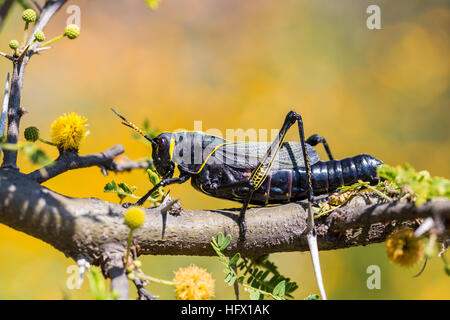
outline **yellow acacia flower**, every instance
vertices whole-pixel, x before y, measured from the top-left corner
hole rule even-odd
[[[410,266],[417,262],[421,260],[423,256],[423,249],[422,244],[417,237],[415,237],[413,230],[409,229],[403,229],[395,232],[389,236],[386,241],[387,255],[390,260],[395,263],[401,266]]]
[[[177,271],[173,280],[175,282],[176,292],[176,298],[183,300],[206,300],[214,295],[214,291],[215,281],[207,270],[194,265],[192,265],[186,268],[181,268]]]
[[[124,221],[127,226],[132,230],[136,229],[140,227],[145,223],[145,219],[146,219],[145,213],[141,208],[135,207],[130,207],[126,212],[124,216]]]
[[[84,139],[86,134],[86,128],[84,123],[88,120],[87,119],[73,112],[69,114],[65,114],[54,121],[51,126],[51,136],[52,142],[56,144],[59,149],[68,150],[73,149],[77,150],[79,146]]]

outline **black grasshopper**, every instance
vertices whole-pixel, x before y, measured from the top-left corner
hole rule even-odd
[[[191,179],[191,183],[194,188],[208,195],[219,198],[237,201],[243,204],[239,215],[240,239],[244,241],[246,232],[245,213],[249,204],[261,205],[278,204],[307,199],[312,203],[315,201],[314,196],[331,193],[341,186],[353,184],[359,180],[377,182],[377,167],[382,163],[372,156],[365,154],[340,160],[334,160],[329,147],[325,139],[316,134],[305,140],[301,116],[293,111],[288,113],[276,139],[271,143],[239,143],[230,142],[216,136],[207,135],[201,132],[193,132],[163,133],[152,139],[113,109],[122,120],[124,125],[131,127],[151,142],[153,163],[162,180],[134,204],[126,202],[125,207],[132,205],[142,205],[158,188],[177,183],[183,183]],[[295,122],[298,122],[300,142],[284,142],[285,134]],[[329,157],[329,161],[321,161],[313,146],[322,143]],[[179,177],[173,177],[176,167],[180,173]]]

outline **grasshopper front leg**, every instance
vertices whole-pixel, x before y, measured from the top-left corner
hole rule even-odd
[[[184,175],[179,177],[173,178],[165,179],[161,181],[157,184],[135,203],[132,203],[128,202],[123,204],[122,207],[127,208],[133,206],[142,206],[145,202],[158,188],[177,183],[180,184],[185,182],[191,177],[188,175]]]

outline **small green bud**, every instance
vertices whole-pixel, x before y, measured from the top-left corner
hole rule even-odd
[[[17,40],[11,40],[9,43],[9,47],[14,50],[18,49],[19,47],[19,41]]]
[[[24,132],[24,136],[26,140],[30,142],[34,142],[38,140],[40,135],[39,129],[35,127],[31,126],[33,127],[27,127]]]
[[[450,276],[450,263],[446,263],[445,266],[445,273],[448,275],[446,276]]]
[[[39,42],[41,42],[45,41],[45,36],[44,32],[40,31],[36,31],[34,35],[34,39]]]
[[[132,273],[134,269],[134,267],[130,266],[129,265],[126,269],[127,274],[128,273]]]
[[[24,11],[23,10],[22,19],[26,22],[31,23],[36,21],[37,16],[36,12],[32,9],[28,9]]]
[[[140,268],[142,266],[142,262],[139,260],[134,260],[133,263],[136,268]]]
[[[129,273],[127,276],[129,280],[134,280],[135,278],[135,277],[134,273]]]
[[[65,26],[64,35],[66,36],[70,39],[74,39],[78,37],[80,34],[80,29],[77,25],[73,24],[72,24]]]

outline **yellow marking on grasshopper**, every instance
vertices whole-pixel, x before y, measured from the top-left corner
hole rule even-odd
[[[170,157],[170,160],[171,162],[173,158],[173,154],[175,145],[175,139],[173,138],[171,138],[170,143],[169,153]]]
[[[227,145],[233,143],[231,142],[225,142],[227,143],[223,143],[216,146],[206,158],[202,164],[200,168],[197,172],[194,172],[194,174],[196,174],[200,173],[206,164],[206,163],[209,159],[212,154],[219,148],[222,146]]]

